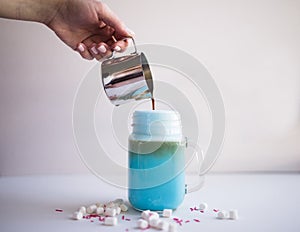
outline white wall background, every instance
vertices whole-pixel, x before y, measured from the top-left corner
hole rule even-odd
[[[300,0],[256,0],[252,1],[240,0],[219,0],[161,1],[157,0],[147,1],[129,0],[125,1],[107,0],[107,4],[115,11],[136,34],[137,43],[156,43],[174,46],[189,52],[205,65],[213,76],[223,96],[227,115],[226,136],[222,154],[213,171],[300,171]],[[88,172],[79,157],[73,140],[71,119],[73,100],[78,84],[95,62],[85,61],[56,38],[55,34],[40,24],[0,19],[0,48],[1,59],[0,68],[0,175],[11,175],[49,173],[77,173]],[[101,110],[105,115],[107,105],[103,105]],[[158,70],[155,77],[166,74]]]

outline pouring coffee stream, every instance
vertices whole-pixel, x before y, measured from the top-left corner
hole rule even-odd
[[[152,104],[152,110],[155,110],[155,100],[152,96],[151,100]]]

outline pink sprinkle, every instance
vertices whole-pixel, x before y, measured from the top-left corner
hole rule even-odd
[[[128,218],[124,219],[127,221],[131,221],[132,220]]]
[[[195,222],[200,222],[200,220],[198,219],[194,219]]]
[[[193,209],[194,210],[198,210],[195,206]]]
[[[195,209],[191,208],[189,209],[192,211]]]
[[[128,228],[124,231],[128,232],[130,230]]]
[[[89,216],[90,218],[95,217],[99,217],[99,215],[95,214],[90,214]]]
[[[189,223],[190,221],[191,220],[186,220],[185,223]]]
[[[92,220],[90,220],[90,222],[95,222]]]
[[[125,218],[124,214],[122,217],[122,220],[126,219]]]
[[[56,212],[63,212],[63,210],[61,209],[55,209]]]
[[[182,219],[177,218],[173,218],[173,220],[181,226],[183,221]]]
[[[201,213],[204,213],[204,210],[200,210]]]
[[[220,210],[216,209],[213,209],[214,212],[218,212]]]

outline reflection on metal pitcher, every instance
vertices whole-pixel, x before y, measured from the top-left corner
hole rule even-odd
[[[113,104],[117,106],[131,101],[152,98],[153,92],[153,87],[152,76],[149,65],[144,53],[137,53],[136,47],[133,38],[132,40],[135,48],[135,52],[131,54],[124,56],[115,58],[111,58],[103,62],[101,66],[102,76],[102,80],[105,91],[107,96]]]

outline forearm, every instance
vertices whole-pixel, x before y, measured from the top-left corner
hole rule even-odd
[[[12,19],[31,21],[41,22],[47,24],[55,15],[57,11],[61,4],[63,4],[63,0],[0,0],[0,17]]]

